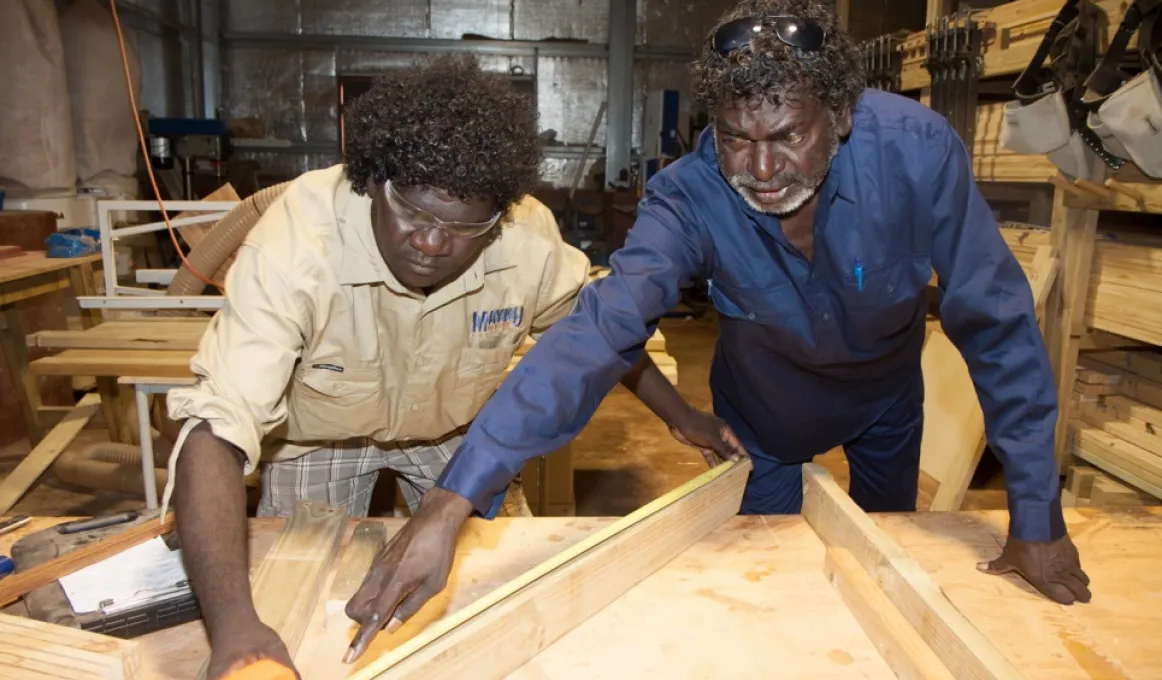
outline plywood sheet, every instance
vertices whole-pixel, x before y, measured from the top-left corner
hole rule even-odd
[[[928,572],[955,606],[1029,678],[1051,678],[1055,680],[1114,680],[1162,678],[1162,645],[1156,643],[1162,624],[1162,510],[1130,508],[1122,510],[1066,509],[1066,520],[1091,584],[1092,602],[1064,607],[1046,599],[1017,576],[987,576],[976,570],[976,563],[998,557],[1007,531],[1008,513],[997,511],[950,514],[879,515],[876,522]]]

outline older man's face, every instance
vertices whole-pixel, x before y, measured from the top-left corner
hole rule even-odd
[[[715,138],[721,173],[752,208],[761,212],[781,216],[793,213],[810,201],[824,180],[839,147],[840,139],[851,131],[850,111],[835,113],[813,97],[803,97],[777,107],[765,101],[757,102],[735,100],[715,110]]]

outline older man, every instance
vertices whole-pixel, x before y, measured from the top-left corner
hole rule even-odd
[[[926,312],[925,288],[933,267],[940,278],[942,324],[970,368],[986,418],[990,444],[1004,462],[1011,519],[1008,542],[990,572],[1017,571],[1048,597],[1063,603],[1088,600],[1087,578],[1063,522],[1053,444],[1057,412],[1054,379],[1033,310],[1030,288],[976,187],[966,148],[946,120],[917,102],[865,87],[858,52],[829,7],[814,0],[744,0],[710,32],[695,70],[696,95],[714,116],[693,152],[652,179],[624,248],[613,255],[611,275],[582,293],[576,310],[549,331],[480,413],[437,485],[452,494],[431,520],[409,524],[348,607],[363,622],[406,619],[420,604],[415,597],[400,601],[418,583],[443,578],[457,528],[473,509],[487,515],[520,463],[574,438],[603,396],[633,364],[658,320],[696,276],[709,278],[722,329],[710,377],[715,410],[738,435],[755,465],[742,502],[742,513],[796,513],[802,508],[801,464],[842,445],[851,466],[851,495],[867,511],[915,510],[922,425],[923,385],[920,366]]]

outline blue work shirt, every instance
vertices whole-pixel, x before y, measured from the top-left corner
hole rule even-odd
[[[853,130],[839,151],[820,190],[814,225],[814,255],[808,262],[783,236],[778,218],[752,210],[719,173],[712,129],[704,130],[694,152],[652,177],[624,246],[611,257],[611,275],[584,288],[573,313],[553,326],[520,362],[480,413],[437,484],[470,500],[482,515],[494,516],[506,486],[528,460],[554,451],[578,435],[601,401],[637,361],[660,319],[696,277],[706,278],[722,323],[711,378],[717,413],[761,454],[785,463],[803,462],[853,438],[870,426],[918,378],[927,304],[925,291],[932,269],[938,274],[942,328],[964,356],[984,412],[989,444],[1005,465],[1012,536],[1029,541],[1049,541],[1064,535],[1054,443],[1057,408],[1055,381],[1034,312],[1030,286],[975,183],[970,157],[948,121],[925,106],[897,95],[867,89],[853,112]]]

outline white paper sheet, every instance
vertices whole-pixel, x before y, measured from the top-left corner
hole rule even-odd
[[[115,556],[61,578],[60,583],[74,611],[79,614],[100,611],[104,603],[105,613],[163,598],[188,590],[187,579],[181,560],[180,551],[170,551],[162,538],[158,537],[138,545]]]

